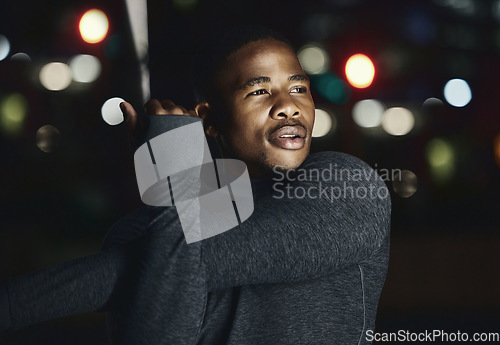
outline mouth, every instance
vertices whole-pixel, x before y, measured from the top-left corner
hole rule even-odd
[[[268,139],[270,143],[274,145],[283,149],[292,150],[297,150],[302,149],[305,145],[305,139],[307,134],[306,130],[303,126],[299,125],[286,125],[279,128],[271,133]]]

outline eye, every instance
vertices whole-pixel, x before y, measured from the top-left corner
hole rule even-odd
[[[259,90],[254,91],[248,94],[249,95],[261,95],[269,93],[266,91],[268,90],[263,89],[259,89]]]
[[[306,93],[307,91],[307,87],[303,86],[296,86],[298,87],[293,87],[291,90],[292,93]]]

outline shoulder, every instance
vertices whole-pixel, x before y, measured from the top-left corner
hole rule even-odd
[[[388,213],[391,207],[390,193],[385,182],[375,169],[361,159],[351,155],[339,152],[326,151],[312,154],[308,156],[301,166],[297,169],[295,178],[298,180],[304,180],[306,184],[316,183],[322,186],[326,186],[332,195],[341,195],[347,200],[355,201],[361,204],[365,203],[371,207],[376,204]]]
[[[171,207],[156,207],[145,205],[141,207],[123,217],[113,224],[108,231],[103,241],[102,249],[105,249],[124,243],[135,238],[143,235],[149,227],[157,218],[174,211]]]
[[[301,166],[301,168],[309,169],[314,168],[325,168],[338,170],[339,169],[353,169],[374,170],[367,163],[360,159],[354,156],[345,153],[332,151],[324,151],[320,152],[314,153],[308,156]]]

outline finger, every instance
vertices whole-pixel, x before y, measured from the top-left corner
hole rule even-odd
[[[138,115],[137,113],[131,104],[127,102],[121,102],[119,106],[124,116],[127,125],[129,129],[132,133],[135,129],[137,125],[138,119]]]
[[[168,113],[168,114],[177,115],[188,115],[188,111],[182,106],[180,105],[176,105],[173,101],[166,99],[162,101],[161,102],[161,103],[163,107]]]
[[[168,114],[167,110],[162,106],[162,103],[156,99],[151,99],[144,105],[147,114],[151,115],[155,115]]]

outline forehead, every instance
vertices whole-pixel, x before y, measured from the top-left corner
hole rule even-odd
[[[300,74],[304,73],[297,56],[290,46],[283,42],[273,39],[266,39],[248,43],[229,56],[226,64],[221,74],[221,78],[224,83],[235,84],[240,84],[251,78],[263,76],[274,76],[275,78],[280,76],[287,78],[291,75]]]

